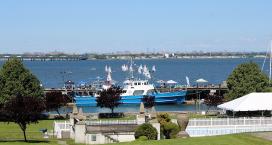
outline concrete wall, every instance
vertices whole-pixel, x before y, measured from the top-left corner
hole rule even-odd
[[[111,142],[106,140],[105,136],[101,134],[86,134],[86,144],[100,144],[111,143]],[[96,140],[94,141],[92,140],[92,136],[95,136]]]
[[[79,124],[81,123],[75,125],[75,143],[85,143],[85,138],[86,128],[85,124]]]
[[[96,134],[86,134],[86,139],[85,137],[86,143],[87,144],[99,144],[114,143],[113,140],[107,137],[100,133]],[[119,141],[120,142],[127,142],[134,141],[135,139],[134,135],[132,132],[131,134],[123,135],[108,135],[112,138]],[[93,138],[95,135],[96,140],[92,140],[92,136]]]
[[[120,142],[128,142],[136,140],[135,139],[134,133],[126,135],[110,135],[110,137],[115,139],[119,141]]]
[[[152,126],[155,127],[158,133],[157,140],[160,140],[160,123],[151,123]]]

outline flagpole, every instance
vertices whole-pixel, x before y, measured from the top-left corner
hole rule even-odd
[[[271,39],[270,46],[270,56],[269,69],[269,84],[271,84],[271,69],[272,63],[271,65],[272,61],[272,55],[271,57],[272,53],[272,41]]]

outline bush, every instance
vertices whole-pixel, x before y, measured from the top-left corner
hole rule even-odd
[[[180,130],[179,126],[177,124],[170,122],[168,122],[164,124],[163,127],[163,134],[164,134],[166,139],[169,139],[176,138],[176,136]]]
[[[176,124],[171,122],[171,119],[169,114],[167,113],[162,113],[158,115],[158,122],[160,123],[161,133],[162,134],[163,134],[166,139],[168,139],[175,138],[177,134],[180,131],[180,127]]]
[[[158,122],[161,124],[165,122],[170,122],[171,120],[170,115],[167,113],[161,113],[156,117],[158,118]]]
[[[145,123],[141,125],[136,128],[135,134],[135,138],[137,139],[141,137],[142,136],[146,136],[148,140],[156,140],[157,138],[157,133],[158,135],[156,128],[154,128],[151,124],[147,123]]]

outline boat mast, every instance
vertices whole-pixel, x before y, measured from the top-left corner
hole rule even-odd
[[[131,79],[134,79],[133,68],[133,61],[131,56],[130,66],[129,71],[131,74]]]

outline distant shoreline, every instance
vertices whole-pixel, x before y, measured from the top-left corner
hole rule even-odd
[[[188,60],[193,59],[191,60],[198,59],[236,59],[263,59],[266,57],[264,56],[190,56],[186,57],[172,57],[168,58],[158,57],[149,58],[137,57],[133,57],[134,60]],[[103,60],[128,60],[132,57],[130,56],[126,56],[128,57],[118,58],[83,58],[85,59],[77,58],[65,58],[61,57],[59,58],[57,57],[53,59],[49,58],[39,58],[41,57],[36,58],[32,58],[26,57],[27,58],[21,57],[16,57],[24,61],[87,61],[98,60],[96,61]],[[0,55],[0,61],[5,61],[10,59],[14,57],[1,57]]]

